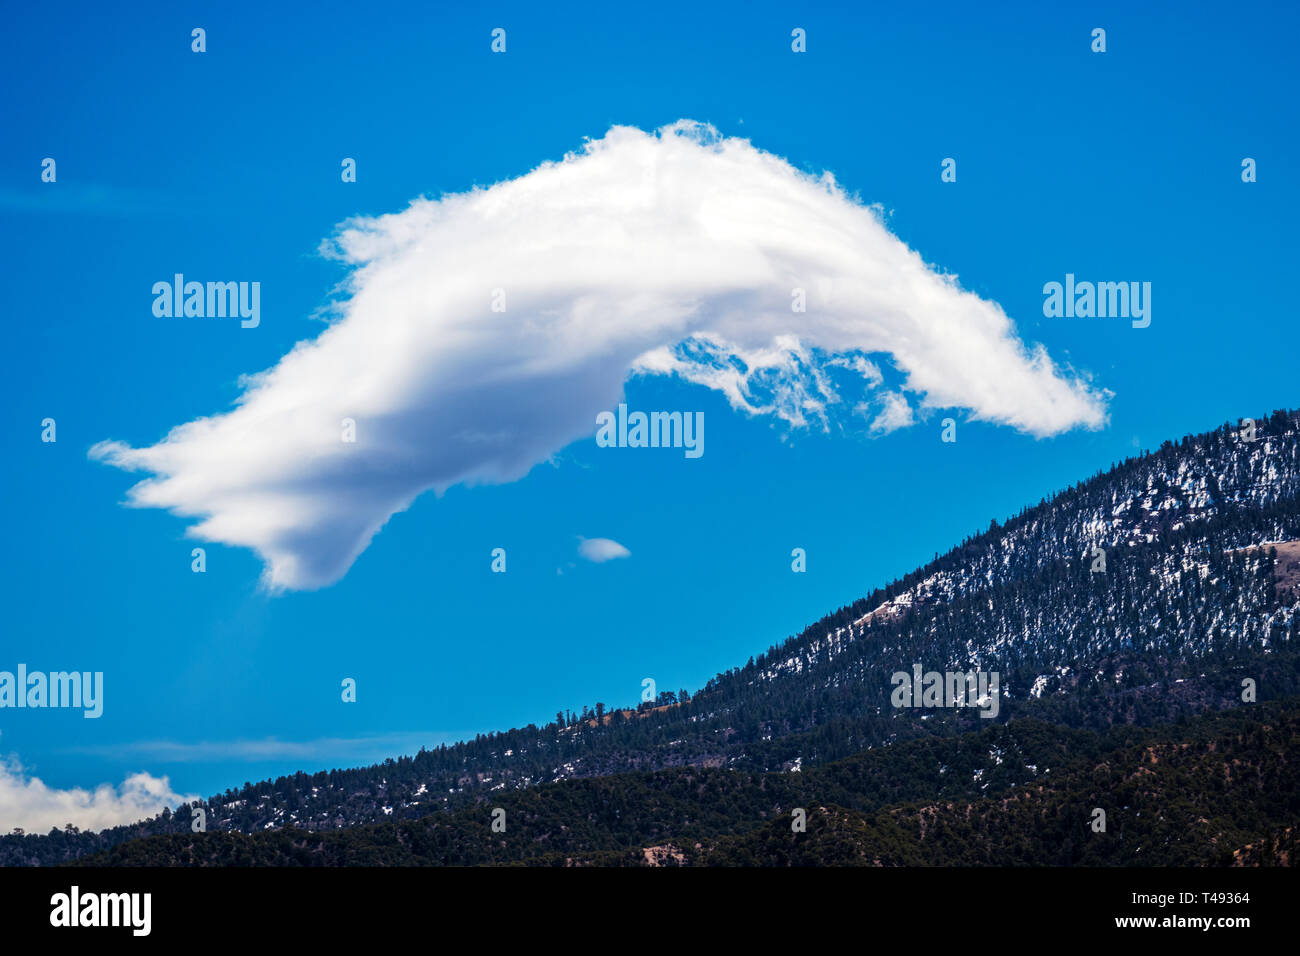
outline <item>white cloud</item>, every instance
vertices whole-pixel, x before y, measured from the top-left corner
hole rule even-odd
[[[915,420],[912,409],[903,395],[896,392],[886,392],[881,399],[882,407],[869,426],[871,433],[878,435],[885,434],[912,425]]]
[[[581,556],[590,562],[601,563],[615,559],[629,557],[631,552],[620,543],[611,539],[603,538],[595,538],[591,539],[581,538],[578,549]]]
[[[62,829],[69,821],[82,830],[96,831],[149,818],[170,807],[198,799],[197,795],[182,795],[173,791],[168,776],[156,777],[144,772],[131,774],[117,787],[106,783],[89,790],[78,788],[62,790],[49,787],[39,777],[28,776],[17,759],[0,759],[0,832],[7,833],[17,826],[29,833],[47,833],[52,827]]]
[[[400,213],[349,221],[327,248],[352,269],[335,322],[314,340],[301,342],[274,367],[249,379],[236,409],[177,426],[159,443],[137,449],[115,441],[94,446],[92,457],[151,475],[129,491],[130,503],[195,518],[193,537],[254,549],[265,563],[270,588],[319,588],[340,578],[388,519],[424,492],[463,483],[514,481],[569,443],[594,434],[596,413],[616,407],[630,373],[673,373],[719,391],[744,413],[772,415],[796,426],[826,420],[842,406],[829,373],[858,369],[864,390],[879,386],[879,369],[864,356],[887,355],[916,407],[964,407],[971,419],[1002,423],[1036,436],[1104,424],[1106,395],[1019,339],[1004,310],[938,273],[888,231],[875,211],[846,196],[829,175],[813,178],[747,143],[687,122],[651,134],[621,126],[562,160],[486,189],[416,202]],[[356,420],[356,443],[340,442],[340,421]],[[792,289],[806,290],[807,312],[792,312]],[[495,289],[505,290],[506,312],[491,311]]]

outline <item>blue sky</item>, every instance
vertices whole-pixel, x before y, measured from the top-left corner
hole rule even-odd
[[[4,137],[0,168],[8,370],[0,384],[7,531],[0,552],[6,589],[0,669],[104,671],[105,716],[87,721],[76,711],[0,710],[0,750],[53,788],[92,787],[139,771],[168,776],[176,792],[205,794],[277,773],[347,766],[494,729],[551,719],[558,709],[636,703],[643,677],[690,690],[985,526],[1136,451],[1249,414],[1295,405],[1296,117],[1295,8],[1287,5],[1093,5],[1067,12],[1037,4],[845,10],[785,4],[574,6],[563,17],[526,4],[475,11],[313,4],[309,13],[268,12],[251,6],[164,3],[113,13],[87,5],[15,8],[0,48]],[[883,208],[893,235],[1012,318],[1020,337],[1109,392],[1106,427],[1041,438],[941,409],[881,438],[853,428],[801,428],[735,411],[721,393],[668,377],[632,377],[624,395],[633,409],[701,409],[708,423],[706,455],[603,450],[588,436],[515,481],[426,494],[388,523],[338,582],[317,590],[267,593],[256,553],[208,542],[206,574],[191,574],[187,521],[164,511],[121,506],[135,477],[87,456],[104,439],[151,446],[176,425],[229,409],[244,376],[273,366],[293,345],[324,330],[318,315],[347,271],[317,252],[344,219],[402,211],[410,201],[519,177],[621,124],[651,131],[684,118],[709,123]],[[261,281],[261,325],[155,318],[150,287],[174,275]],[[1043,285],[1066,276],[1152,283],[1152,324],[1043,317]],[[578,557],[579,537],[616,539],[631,556],[597,565]],[[956,444],[939,442],[941,418],[961,421]],[[508,549],[508,574],[489,573],[492,548]],[[340,702],[341,678],[358,679],[358,703]],[[357,158],[358,182],[340,182],[341,158]],[[807,54],[790,52],[791,28],[807,29]],[[940,183],[942,158],[957,158],[958,182]],[[791,573],[791,548],[807,549],[808,573]],[[492,27],[508,31],[506,54],[489,52]],[[39,441],[43,418],[57,419],[57,444]],[[57,183],[40,182],[42,158],[57,159]],[[1241,182],[1242,158],[1258,161],[1258,183]],[[194,26],[207,29],[207,53],[190,52]],[[1092,28],[1107,29],[1107,52],[1090,52]]]

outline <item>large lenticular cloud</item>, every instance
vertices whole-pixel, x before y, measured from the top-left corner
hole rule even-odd
[[[837,400],[827,372],[849,370],[877,400],[880,414],[863,430],[877,435],[913,422],[910,405],[965,408],[971,416],[1041,436],[1105,421],[1104,395],[1056,367],[1043,349],[1026,349],[1003,310],[934,271],[828,177],[813,178],[742,140],[721,138],[710,128],[683,122],[654,133],[619,127],[575,153],[512,181],[437,200],[419,199],[403,212],[347,222],[329,249],[353,268],[339,318],[314,340],[301,342],[274,367],[252,378],[234,410],[175,427],[160,443],[144,449],[103,441],[90,454],[118,466],[152,474],[130,490],[130,503],[199,518],[192,536],[254,549],[266,562],[266,583],[273,588],[319,588],[340,578],[386,521],[424,492],[460,482],[512,482],[574,440],[594,434],[596,413],[615,407],[630,373],[671,373],[719,390],[743,413],[779,415],[798,427],[809,412],[822,419]],[[904,379],[898,392],[884,388],[870,353],[888,354]],[[356,421],[356,443],[341,442],[341,420]],[[794,289],[806,290],[806,312],[792,311]]]

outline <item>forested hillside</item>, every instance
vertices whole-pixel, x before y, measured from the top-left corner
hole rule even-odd
[[[299,774],[227,790],[204,801],[209,829],[253,833],[286,825],[323,832],[380,821],[411,820],[551,782],[669,768],[714,768],[751,773],[804,769],[920,738],[989,730],[987,724],[1028,717],[1065,727],[1100,731],[1114,724],[1152,725],[1242,704],[1244,680],[1263,701],[1300,694],[1300,661],[1295,640],[1300,602],[1300,413],[1278,411],[1247,430],[1234,425],[1162,445],[1158,451],[1125,461],[976,535],[914,572],[849,604],[694,692],[667,692],[634,708],[587,707],[557,713],[556,719],[355,769]],[[917,664],[932,671],[980,669],[1000,673],[1000,708],[995,722],[973,709],[901,709],[890,705],[891,675]],[[0,865],[56,864],[148,834],[190,834],[190,807],[105,832],[0,837]]]
[[[1300,701],[1256,704],[1155,728],[1116,727],[1107,732],[1075,731],[1025,719],[959,737],[912,740],[798,773],[689,768],[571,780],[493,796],[493,800],[420,819],[316,833],[288,827],[257,834],[173,834],[132,841],[84,862],[93,865],[281,866],[530,864],[535,865],[1212,865],[1289,863],[1294,822],[1300,817]],[[807,823],[802,833],[792,825],[799,809]],[[1104,830],[1096,829],[1097,810],[1105,811]],[[495,812],[505,830],[491,828]]]

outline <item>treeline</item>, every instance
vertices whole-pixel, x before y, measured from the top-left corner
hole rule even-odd
[[[1250,706],[1154,728],[1116,727],[1104,733],[1071,730],[1025,719],[959,737],[908,741],[799,773],[759,773],[691,768],[566,781],[521,792],[503,793],[452,813],[323,833],[287,828],[251,835],[220,833],[155,836],[127,843],[84,861],[87,865],[149,866],[546,865],[1084,865],[1209,865],[1289,863],[1287,836],[1300,811],[1300,699]],[[802,810],[807,828],[795,832],[796,810]],[[1105,831],[1096,830],[1098,809],[1105,811]],[[504,832],[493,831],[493,819],[504,821]]]
[[[592,706],[557,711],[555,720],[429,749],[368,767],[295,774],[232,788],[203,801],[208,829],[253,832],[285,825],[324,831],[454,809],[498,788],[521,789],[570,778],[679,767],[725,766],[760,772],[830,762],[888,742],[971,731],[986,722],[974,711],[921,712],[890,707],[891,674],[919,662],[926,669],[998,670],[1002,689],[998,720],[1031,716],[1072,727],[1101,729],[1116,723],[1154,724],[1238,704],[1248,678],[1262,701],[1300,692],[1294,595],[1279,596],[1273,584],[1273,552],[1242,549],[1270,541],[1300,539],[1300,425],[1295,412],[1278,412],[1257,423],[1257,441],[1247,442],[1230,426],[1162,446],[1156,453],[1130,459],[975,536],[923,568],[829,615],[809,628],[711,680],[699,692],[667,691],[634,707]],[[57,864],[146,834],[189,834],[193,808],[184,805],[145,822],[94,833],[0,836],[0,865]],[[853,627],[867,612],[905,595],[898,612]],[[1093,546],[1108,553],[1104,573],[1094,573]]]

